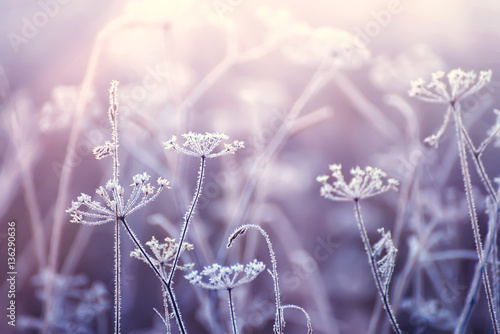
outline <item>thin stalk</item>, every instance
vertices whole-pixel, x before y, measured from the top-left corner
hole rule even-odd
[[[179,308],[176,300],[175,295],[172,289],[160,272],[152,262],[148,253],[144,249],[141,244],[132,231],[126,221],[124,217],[120,217],[120,219],[126,229],[127,233],[134,242],[145,258],[150,266],[161,280],[166,288],[168,293],[169,297],[179,329],[182,334],[186,334],[187,332],[184,326]]]
[[[384,292],[384,288],[381,281],[376,265],[376,260],[374,254],[372,250],[368,236],[361,214],[360,207],[358,198],[355,201],[355,214],[361,236],[372,272],[376,285],[389,318],[395,332],[399,334],[402,333],[400,329],[396,319],[392,311],[389,301],[389,296]]]
[[[190,222],[202,191],[202,186],[204,178],[205,168],[205,162],[206,158],[202,155],[200,162],[200,170],[199,168],[197,187],[190,207],[184,218],[184,224],[182,228],[181,234],[176,253],[169,275],[167,283],[169,287],[172,283],[182,248],[182,245],[186,237],[188,230]]]
[[[231,319],[233,334],[238,334],[238,332],[235,318],[234,305],[232,297],[232,289],[228,289],[228,299],[230,311]]]
[[[484,274],[486,267],[486,260],[488,256],[488,253],[485,253],[481,261],[476,264],[474,275],[471,284],[470,288],[467,295],[465,304],[460,316],[457,326],[455,329],[454,334],[460,334],[464,332],[472,311],[474,304],[475,306],[477,291],[480,284],[480,277]],[[494,231],[496,228],[499,212],[497,207],[492,215],[491,214],[489,225],[490,230]],[[486,240],[485,249],[491,250],[491,247],[495,240],[496,233],[489,233]],[[497,202],[496,205],[499,206]]]
[[[455,108],[456,104],[451,104],[449,108],[452,108],[455,120],[459,151],[459,155],[463,177],[469,211],[474,238],[479,261],[481,263],[485,262],[482,245],[475,207],[475,202],[472,193],[472,186],[468,167],[466,149],[465,147],[466,139],[462,130],[463,126],[459,108]],[[497,334],[499,333],[498,324],[496,318],[496,314],[494,306],[494,302],[486,262],[482,274],[483,282],[485,289],[486,297],[488,302],[488,306],[492,322],[494,331]],[[470,312],[472,310],[467,308],[464,311]]]
[[[116,334],[120,334],[120,324],[121,314],[120,303],[121,299],[120,288],[121,263],[120,240],[120,221],[118,217],[116,218],[115,237],[114,243],[115,253],[115,326],[114,326]]]

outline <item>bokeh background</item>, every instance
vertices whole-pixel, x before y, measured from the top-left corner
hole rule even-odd
[[[111,80],[119,80],[121,179],[126,186],[137,172],[169,178],[173,189],[163,193],[153,204],[131,216],[130,222],[143,243],[152,238],[178,237],[183,216],[195,187],[198,160],[163,150],[162,141],[189,131],[226,133],[232,139],[245,141],[246,148],[235,155],[209,160],[204,189],[188,238],[196,250],[182,259],[199,267],[216,262],[226,265],[258,259],[271,266],[265,242],[250,231],[243,242],[229,252],[225,248],[227,237],[241,223],[257,223],[269,232],[277,254],[283,302],[300,305],[310,313],[316,333],[389,333],[355,222],[352,203],[333,203],[321,198],[315,176],[328,173],[328,164],[342,163],[346,177],[351,166],[377,166],[401,182],[401,189],[361,203],[372,243],[377,241],[380,226],[392,232],[399,251],[390,295],[402,328],[407,333],[451,333],[462,308],[476,259],[458,160],[454,130],[451,125],[437,151],[422,142],[440,126],[446,106],[427,104],[407,97],[411,79],[428,78],[438,69],[493,70],[492,84],[463,102],[463,115],[473,139],[479,143],[496,119],[493,108],[499,106],[500,6],[499,2],[455,0],[431,1],[386,0],[356,1],[205,0],[161,1],[4,0],[0,4],[0,243],[2,277],[6,271],[6,233],[8,220],[17,223],[17,327],[7,327],[3,313],[0,332],[38,333],[44,322],[51,321],[51,333],[111,333],[113,317],[113,224],[93,227],[71,224],[65,210],[81,192],[92,194],[112,176],[111,161],[93,159],[92,148],[111,138],[107,121],[108,91]],[[161,286],[146,264],[128,257],[133,243],[123,233],[123,333],[165,333],[153,308],[162,309]],[[228,332],[226,293],[209,293],[189,284],[179,273],[174,287],[190,333]],[[235,291],[237,314],[241,333],[270,333],[275,316],[271,276],[264,273],[250,284]],[[482,288],[468,328],[469,333],[492,333]],[[305,333],[305,322],[301,313],[288,309],[286,333]],[[485,190],[473,171],[481,227],[486,232]],[[483,156],[491,179],[499,175],[498,148],[491,146]],[[0,309],[6,310],[8,284],[3,279],[0,286]],[[44,312],[49,298],[57,311],[50,316]],[[49,280],[54,287],[50,296],[45,293]]]

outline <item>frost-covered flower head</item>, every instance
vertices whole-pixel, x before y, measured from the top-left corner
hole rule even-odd
[[[248,283],[256,278],[265,268],[264,262],[262,262],[255,259],[244,266],[238,263],[229,267],[220,265],[216,263],[204,268],[199,274],[198,271],[194,271],[184,277],[192,283],[207,289],[225,289],[230,290],[237,286]],[[208,282],[203,282],[203,276],[208,276]]]
[[[179,246],[175,239],[169,238],[165,238],[165,243],[159,243],[153,235],[151,240],[145,243],[151,250],[154,256],[155,257],[150,257],[151,262],[158,268],[161,268],[167,266],[172,266],[172,263],[175,257],[178,246]],[[143,253],[137,248],[130,252],[130,256],[135,258],[141,260],[147,264],[149,264]],[[182,246],[181,252],[185,250],[189,251],[194,249],[194,247],[191,243],[184,242]],[[177,266],[177,269],[184,270],[191,268],[194,264],[188,264],[184,266]]]
[[[132,191],[127,201],[124,198],[124,189],[117,181],[111,180],[107,182],[105,187],[99,187],[96,192],[104,201],[104,207],[99,201],[93,201],[90,195],[83,193],[78,197],[76,201],[73,201],[71,207],[65,211],[71,214],[71,223],[80,223],[92,225],[97,225],[116,220],[116,218],[124,218],[146,205],[155,199],[164,188],[170,188],[167,180],[160,177],[157,181],[158,185],[158,189],[156,189],[147,182],[150,177],[147,173],[139,174],[133,176]]]
[[[351,169],[352,178],[348,185],[346,182],[342,173],[340,164],[333,164],[329,166],[332,173],[332,177],[336,180],[328,184],[329,176],[325,175],[318,176],[316,180],[322,184],[321,191],[321,196],[328,199],[340,201],[358,200],[368,198],[388,191],[392,189],[396,190],[400,182],[390,177],[385,184],[383,180],[387,175],[382,170],[368,166],[363,171],[359,166],[355,168]]]
[[[490,70],[480,72],[479,77],[472,71],[466,72],[459,68],[450,71],[447,75],[448,86],[443,80],[445,75],[444,71],[438,71],[432,74],[432,77],[430,82],[426,84],[425,80],[419,79],[411,82],[411,88],[408,94],[412,97],[416,97],[424,101],[438,103],[453,103],[475,93],[491,81],[492,71]]]
[[[206,158],[212,158],[235,153],[239,149],[244,148],[244,141],[233,141],[233,143],[224,143],[224,149],[218,152],[214,153],[214,151],[221,142],[228,139],[227,135],[219,133],[208,133],[203,134],[190,132],[181,136],[186,140],[181,147],[177,142],[177,137],[172,135],[172,138],[164,143],[166,149],[173,149],[181,153],[192,156]]]

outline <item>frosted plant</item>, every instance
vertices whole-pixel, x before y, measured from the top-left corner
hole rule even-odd
[[[172,138],[164,143],[166,149],[173,149],[178,152],[188,155],[203,158],[212,158],[234,153],[239,149],[244,148],[244,143],[241,141],[233,141],[233,143],[224,143],[224,149],[216,153],[213,152],[222,141],[228,139],[228,135],[217,133],[210,133],[202,134],[190,132],[181,136],[185,139],[183,146],[180,146],[177,142],[177,137],[172,135]]]
[[[130,256],[149,264],[149,261],[155,266],[162,276],[163,280],[167,280],[166,267],[171,267],[178,245],[173,238],[164,238],[165,243],[159,243],[153,235],[151,240],[145,243],[151,250],[154,256],[149,258],[148,260],[139,248],[137,248],[130,252]],[[155,312],[159,315],[167,330],[167,333],[171,333],[170,318],[168,308],[168,292],[165,286],[162,285],[164,316],[163,316],[154,308]],[[189,251],[195,249],[191,243],[184,242],[181,251],[187,250]],[[178,266],[178,270],[187,270],[193,267],[193,264],[189,264],[182,266]]]
[[[389,292],[389,284],[391,280],[394,269],[397,250],[392,240],[391,232],[386,233],[383,227],[377,230],[382,236],[380,240],[374,245],[373,249],[374,257],[378,257],[384,252],[386,253],[376,262],[377,264],[378,272],[383,281],[382,284],[384,288],[384,292],[387,296]]]
[[[274,333],[279,334],[283,334],[284,332],[285,322],[283,312],[285,308],[293,308],[301,310],[305,314],[307,321],[308,333],[312,333],[312,328],[309,315],[307,313],[303,308],[295,305],[288,305],[282,306],[281,301],[278,277],[277,264],[275,253],[269,236],[266,231],[257,225],[251,224],[245,224],[236,229],[229,237],[228,240],[227,248],[230,248],[234,243],[236,239],[245,234],[249,228],[257,229],[266,241],[272,265],[272,271],[268,270],[268,271],[272,277],[274,285],[275,301],[276,310],[275,317],[275,322],[273,328]]]
[[[385,185],[383,180],[387,175],[382,170],[368,166],[363,171],[359,166],[355,168],[351,169],[352,179],[347,184],[342,173],[342,166],[339,164],[331,164],[329,167],[332,173],[332,177],[336,180],[331,183],[327,183],[330,177],[326,175],[317,176],[317,181],[322,183],[321,192],[321,196],[331,200],[342,201],[347,201],[365,199],[388,191],[392,189],[396,190],[400,182],[390,177]]]
[[[159,243],[153,235],[151,240],[145,243],[149,247],[154,256],[149,258],[155,266],[159,269],[163,269],[168,266],[172,267],[172,264],[178,245],[175,241],[176,240],[168,237],[164,239],[165,243]],[[148,264],[148,262],[141,251],[137,248],[130,252],[131,257],[138,259]],[[187,250],[189,251],[194,249],[194,246],[189,243],[185,242],[182,246],[182,251]],[[192,267],[194,264],[188,264],[184,266],[179,266],[178,269],[182,270],[186,270]]]
[[[204,268],[199,274],[198,271],[193,271],[184,277],[190,281],[190,283],[198,285],[206,289],[210,289],[215,290],[224,289],[228,291],[228,299],[232,328],[234,334],[238,334],[234,309],[234,305],[232,295],[232,290],[236,287],[250,282],[256,278],[265,268],[265,265],[261,262],[255,259],[244,266],[238,263],[229,267],[220,265],[216,263]],[[208,277],[208,282],[203,282],[203,277]]]
[[[477,149],[462,121],[461,108],[460,102],[466,97],[476,93],[491,81],[492,70],[480,71],[479,78],[473,71],[467,72],[460,69],[454,69],[447,74],[448,86],[443,82],[444,71],[433,72],[431,82],[427,84],[422,78],[412,82],[412,87],[408,95],[428,102],[449,104],[445,115],[443,123],[437,132],[424,140],[435,148],[445,131],[448,123],[453,115],[457,137],[458,149],[462,173],[475,244],[479,262],[482,263],[485,253],[489,254],[489,249],[483,250],[482,242],[476,210],[475,200],[472,193],[472,185],[467,156],[466,146],[468,146],[477,171],[487,191],[493,202],[497,203],[497,195],[487,174],[482,159],[485,148],[500,131],[500,127],[496,126],[488,132],[488,136]],[[487,265],[483,267],[478,265],[477,270],[481,271],[491,319],[495,333],[498,334],[500,329],[495,308],[495,301],[489,277]],[[465,327],[463,323],[472,309],[466,305],[463,310],[456,332],[461,334]],[[487,235],[493,233],[493,229],[489,228]],[[472,284],[469,289],[476,289]],[[496,244],[491,246],[496,249]]]
[[[92,225],[97,225],[109,222],[116,221],[117,217],[120,219],[124,219],[134,212],[155,200],[164,188],[169,188],[169,182],[161,177],[157,179],[158,187],[156,190],[150,183],[145,183],[149,180],[150,176],[145,173],[138,174],[133,177],[132,190],[129,198],[125,202],[124,195],[124,189],[116,180],[109,180],[104,187],[100,187],[96,190],[96,194],[102,198],[104,205],[97,201],[93,201],[91,196],[83,193],[78,197],[76,201],[73,201],[71,206],[67,211],[71,216],[71,222]]]
[[[201,194],[205,171],[205,163],[207,158],[213,158],[235,153],[239,149],[244,148],[244,143],[241,141],[233,141],[233,143],[224,143],[224,148],[217,152],[213,152],[222,142],[229,138],[225,134],[215,133],[208,133],[202,134],[190,132],[181,136],[186,140],[181,147],[177,142],[177,137],[172,135],[172,138],[164,143],[166,149],[172,149],[180,153],[200,158],[200,164],[196,189],[190,206],[184,217],[184,221],[176,252],[173,260],[168,278],[166,283],[170,293],[169,297],[174,307],[175,304],[175,296],[172,291],[171,287],[179,259],[188,230],[192,217]],[[180,317],[177,317],[179,329],[182,333],[186,333],[186,331]],[[174,308],[174,313],[178,314],[178,311]]]
[[[158,178],[158,186],[156,190],[148,181],[150,177],[145,173],[133,176],[132,190],[128,200],[124,199],[125,188],[119,183],[119,166],[118,149],[119,145],[118,132],[118,98],[117,94],[118,82],[112,81],[110,92],[110,105],[108,111],[108,116],[112,129],[112,136],[111,141],[106,141],[104,145],[98,146],[92,150],[97,160],[110,156],[113,158],[113,178],[108,181],[105,187],[99,187],[96,192],[103,202],[92,200],[91,196],[83,193],[72,204],[66,211],[71,215],[71,222],[92,225],[97,225],[109,222],[115,222],[115,241],[114,245],[115,253],[115,333],[120,333],[120,320],[121,316],[120,303],[121,299],[120,284],[121,255],[120,250],[120,221],[130,237],[148,260],[150,259],[126,221],[129,215],[156,199],[163,189],[169,188],[169,182],[162,178]],[[160,274],[154,265],[150,262],[152,268],[161,279]]]
[[[220,265],[216,263],[204,268],[201,272],[193,271],[188,275],[184,277],[190,281],[190,283],[198,285],[206,289],[211,289],[215,290],[220,289],[227,289],[229,290],[241,285],[248,283],[255,279],[265,268],[265,265],[261,262],[255,259],[244,266],[238,263],[229,267]],[[203,281],[204,276],[209,278],[208,282]]]
[[[360,233],[374,279],[385,309],[388,315],[393,328],[396,333],[402,333],[396,319],[389,302],[389,286],[395,262],[395,257],[397,250],[392,241],[390,233],[386,233],[383,229],[378,230],[382,235],[381,240],[375,244],[372,248],[364,222],[361,215],[360,200],[384,193],[392,189],[397,191],[398,181],[389,177],[386,184],[383,179],[387,177],[386,173],[377,168],[367,167],[363,170],[358,167],[351,169],[352,178],[349,183],[346,182],[342,173],[340,164],[331,164],[330,169],[335,180],[328,184],[329,176],[325,175],[318,176],[316,180],[322,184],[320,192],[322,197],[335,201],[354,201],[355,207],[355,215]],[[376,259],[381,255],[384,250],[386,254],[379,260]]]
[[[411,88],[409,91],[409,95],[424,101],[435,103],[447,103],[451,106],[448,110],[445,115],[443,124],[436,133],[423,140],[436,148],[439,140],[442,137],[450,120],[453,110],[456,110],[456,103],[471,95],[476,93],[488,83],[491,81],[492,70],[481,71],[479,77],[472,71],[466,72],[459,68],[450,71],[447,76],[448,82],[448,86],[443,81],[445,74],[442,70],[432,73],[432,79],[428,84],[421,78],[411,82]]]

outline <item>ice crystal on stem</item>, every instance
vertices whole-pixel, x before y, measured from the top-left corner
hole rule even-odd
[[[340,201],[346,201],[364,199],[386,192],[392,189],[396,190],[400,182],[390,177],[385,184],[383,180],[387,175],[382,170],[368,166],[363,171],[359,166],[355,168],[351,169],[352,178],[349,184],[345,181],[340,164],[331,164],[329,167],[332,173],[332,177],[336,180],[328,184],[329,176],[325,175],[318,176],[316,180],[322,184],[321,191],[321,196],[328,199]]]

